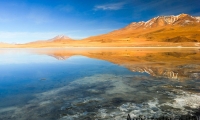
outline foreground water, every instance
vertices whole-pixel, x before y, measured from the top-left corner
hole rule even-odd
[[[0,119],[5,120],[93,120],[112,120],[125,120],[129,113],[132,118],[141,116],[152,117],[158,118],[163,115],[170,117],[185,115],[193,115],[198,116],[200,113],[199,109],[200,103],[200,49],[110,49],[99,49],[94,49],[0,49]]]

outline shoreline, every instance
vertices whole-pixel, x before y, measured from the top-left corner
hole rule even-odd
[[[78,49],[81,48],[93,49],[106,48],[114,49],[119,48],[119,49],[122,48],[146,48],[157,49],[162,48],[166,49],[169,48],[182,49],[186,49],[193,48],[200,49],[200,45],[199,47],[0,47],[0,49],[63,49],[78,48]]]

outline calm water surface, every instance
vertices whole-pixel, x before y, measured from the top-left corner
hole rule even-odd
[[[149,117],[171,116],[192,115],[199,115],[200,99],[200,49],[110,49],[95,49],[0,49],[0,119],[3,120],[87,120],[112,120],[125,120],[128,114],[133,118],[141,115]]]

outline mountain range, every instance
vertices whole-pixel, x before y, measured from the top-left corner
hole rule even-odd
[[[167,16],[158,16],[147,21],[133,22],[123,28],[105,34],[94,36],[89,37],[81,40],[74,40],[68,37],[63,35],[57,36],[51,39],[47,40],[42,40],[28,43],[24,44],[10,45],[11,48],[12,47],[199,47],[200,45],[200,17],[196,17],[186,14],[175,15]],[[6,46],[9,46],[9,45],[6,44]]]
[[[200,17],[194,17],[187,14],[179,14],[181,15],[173,16],[159,16],[151,19],[146,22],[134,22],[121,29],[113,31],[107,34],[91,37],[84,39],[90,42],[94,42],[111,43],[118,43],[125,44],[128,46],[199,46],[198,42],[200,41]]]

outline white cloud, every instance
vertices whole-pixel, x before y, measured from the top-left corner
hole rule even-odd
[[[100,5],[96,5],[94,9],[95,10],[117,10],[122,9],[125,4],[124,2],[119,2],[121,3],[115,3]]]

